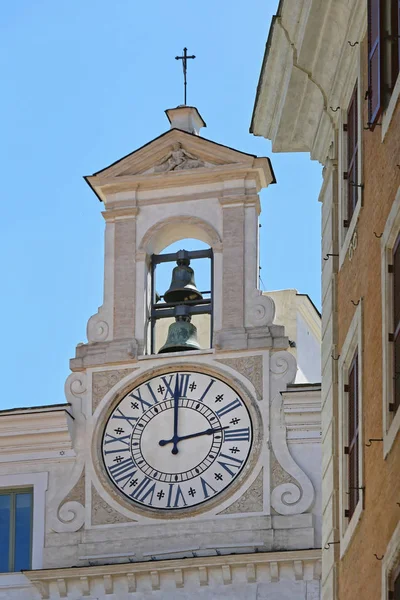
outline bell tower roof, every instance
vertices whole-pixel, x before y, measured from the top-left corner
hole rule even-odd
[[[178,129],[193,134],[198,135],[201,128],[207,126],[196,107],[181,105],[175,108],[165,110],[165,112],[170,123],[172,129]]]

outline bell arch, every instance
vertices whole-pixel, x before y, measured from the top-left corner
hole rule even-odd
[[[214,252],[222,252],[222,240],[217,230],[208,222],[198,217],[187,215],[179,215],[170,217],[159,221],[150,227],[143,236],[138,248],[138,253],[149,256],[153,254],[158,254],[171,244],[182,239],[191,238],[200,240],[210,246]]]

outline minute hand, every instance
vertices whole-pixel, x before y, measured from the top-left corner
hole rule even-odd
[[[190,434],[183,436],[179,436],[177,440],[178,441],[180,441],[206,435],[212,435],[213,433],[221,431],[229,428],[227,425],[226,427],[212,428],[191,434]],[[160,440],[159,445],[162,446],[172,442],[174,440],[170,439],[172,440]]]

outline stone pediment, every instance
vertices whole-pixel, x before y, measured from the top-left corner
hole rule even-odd
[[[245,153],[177,129],[172,129],[152,141],[85,179],[101,200],[105,199],[105,187],[116,189],[130,185],[151,186],[173,185],[189,174],[193,177],[195,173],[203,177],[209,177],[211,173],[219,174],[223,171],[247,172],[253,169],[264,171],[264,177],[269,184],[275,180],[268,159],[260,159],[254,155]]]

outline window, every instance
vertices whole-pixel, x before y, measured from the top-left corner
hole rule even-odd
[[[390,407],[394,413],[397,411],[400,405],[400,235],[399,233],[393,249],[393,264],[392,269],[393,273],[393,366],[393,402]]]
[[[347,132],[347,170],[344,177],[347,181],[347,218],[344,223],[345,227],[349,227],[358,199],[358,123],[358,87],[356,83],[347,112],[347,123],[345,127]]]
[[[395,86],[399,72],[400,56],[400,0],[368,0],[368,81],[369,125],[375,125],[383,109],[386,109]]]
[[[400,600],[400,564],[399,560],[400,554],[400,522],[394,531],[384,554],[382,565],[382,577],[381,600]]]
[[[400,569],[399,567],[397,574],[397,575],[394,580],[392,586],[392,590],[390,590],[389,595],[389,599],[394,600],[400,600]]]
[[[381,240],[382,313],[382,360],[383,382],[383,435],[384,457],[390,452],[400,427],[400,188],[399,188],[387,219]]]
[[[359,400],[358,391],[358,354],[357,351],[352,361],[348,375],[348,384],[344,387],[348,394],[348,399],[347,403],[348,409],[348,429],[347,433],[348,445],[345,449],[345,452],[348,456],[348,464],[347,468],[348,478],[347,485],[348,505],[348,509],[345,509],[345,516],[351,520],[360,497],[359,490],[359,413],[358,404]]]
[[[10,572],[19,571],[23,569],[30,569],[31,563],[32,527],[32,511],[33,507],[32,494],[32,490],[21,490],[3,491],[0,490],[0,572]]]
[[[363,444],[362,433],[362,309],[363,303],[361,298],[360,303],[356,309],[345,340],[339,354],[339,380],[338,384],[339,396],[339,443],[341,450],[339,465],[339,493],[340,515],[339,523],[340,535],[340,556],[344,555],[362,514],[363,508],[363,459],[362,448]]]

